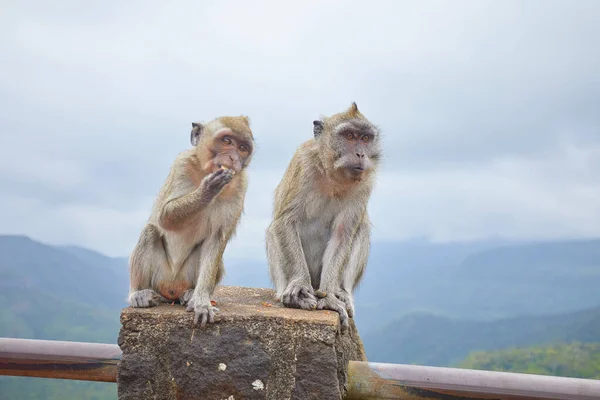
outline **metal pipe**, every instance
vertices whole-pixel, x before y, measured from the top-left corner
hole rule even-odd
[[[376,363],[350,361],[348,367],[348,388],[345,399],[398,399],[415,400],[419,399],[452,400],[500,399],[511,400],[531,399],[546,400],[566,399],[573,400],[600,400],[600,380],[582,379],[537,375],[409,365]],[[0,338],[0,375],[22,376],[93,381],[116,382],[118,364],[121,358],[121,350],[117,345],[93,343],[4,338]]]
[[[121,358],[121,350],[117,345],[96,343],[56,341],[9,338],[0,338],[0,375],[37,377],[46,378],[83,380],[88,381],[116,382],[118,362]]]
[[[532,399],[600,400],[600,380],[584,379],[526,374],[437,367],[349,361],[348,370],[348,388],[345,399],[400,399],[413,400],[422,399],[441,400],[508,399],[513,400]]]

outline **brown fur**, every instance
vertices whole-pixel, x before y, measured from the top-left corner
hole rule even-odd
[[[168,176],[156,199],[151,215],[130,258],[130,304],[135,307],[147,307],[155,305],[160,301],[179,301],[195,314],[195,323],[202,316],[202,324],[213,321],[214,311],[210,304],[210,297],[225,272],[222,257],[227,244],[234,235],[242,213],[247,185],[246,169],[251,159],[254,140],[247,116],[217,118],[205,124],[194,123],[190,139],[195,146],[179,154],[172,166]],[[225,135],[229,137],[231,143],[222,142]],[[245,145],[249,148],[247,152],[242,152],[241,145]],[[221,169],[219,165],[225,165],[230,169]],[[232,132],[224,131],[227,127]],[[218,132],[223,133],[216,138]]]

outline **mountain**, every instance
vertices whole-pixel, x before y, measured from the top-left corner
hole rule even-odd
[[[82,255],[76,255],[73,251],[43,244],[24,236],[0,235],[0,290],[11,288],[28,288],[43,294],[53,294],[61,298],[83,303],[97,307],[104,307],[115,310],[126,306],[126,298],[128,289],[127,264],[123,266],[124,273],[119,272],[114,263],[113,259],[106,258],[109,262],[103,263],[87,260]]]
[[[526,316],[490,321],[459,320],[427,314],[414,314],[408,315],[390,324],[380,331],[363,336],[367,356],[370,361],[438,366],[452,366],[464,359],[471,351],[498,350],[518,346],[529,346],[573,341],[588,342],[600,342],[600,306],[576,312],[543,316]]]
[[[120,281],[127,280],[129,279],[128,270],[128,257],[109,257],[95,251],[82,247],[69,245],[71,246],[55,246],[59,249],[62,249],[67,251],[79,259],[84,263],[93,265],[99,268],[106,268],[114,272]]]
[[[366,334],[382,329],[387,325],[411,313],[419,312],[461,319],[480,320],[492,320],[522,315],[539,315],[570,312],[600,304],[600,240],[579,240],[536,243],[477,243],[437,245],[431,244],[374,243],[364,279],[356,294],[356,321],[361,333]]]
[[[552,283],[572,278],[584,278],[589,275],[595,278],[600,274],[600,240],[579,240],[575,241],[546,242],[525,245],[519,244],[495,248],[472,254],[466,257],[459,267],[459,277],[469,277],[503,279],[510,279],[516,276],[527,279],[544,279]]]

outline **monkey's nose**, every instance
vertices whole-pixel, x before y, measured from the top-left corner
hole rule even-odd
[[[359,158],[364,158],[364,154],[356,153],[356,154],[358,157]]]

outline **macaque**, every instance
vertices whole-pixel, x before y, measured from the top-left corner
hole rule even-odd
[[[175,159],[169,174],[156,199],[150,216],[130,257],[130,289],[128,300],[131,307],[151,307],[163,302],[178,302],[194,313],[194,326],[200,321],[202,328],[208,323],[213,323],[216,310],[210,300],[215,288],[224,275],[223,254],[227,244],[234,234],[242,213],[247,186],[246,168],[251,160],[255,141],[246,116],[220,117],[205,124],[193,122],[190,139],[193,147],[180,153]]]
[[[339,313],[342,333],[348,329],[350,319],[354,316],[353,292],[363,275],[370,249],[370,224],[367,208],[381,154],[379,129],[363,116],[356,104],[352,104],[346,111],[313,122],[314,137],[302,144],[295,153],[281,181],[275,190],[273,216],[272,221],[266,232],[266,251],[271,279],[275,286],[277,299],[287,307],[310,310],[317,309],[328,309]]]

